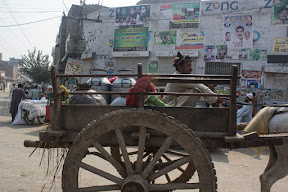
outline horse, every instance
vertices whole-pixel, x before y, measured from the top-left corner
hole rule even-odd
[[[246,127],[244,130],[245,133],[250,132],[257,132],[261,134],[275,133],[288,132],[288,106],[279,108],[275,107],[266,107],[260,110],[252,120]],[[269,192],[273,184],[280,179],[288,175],[288,144],[279,145],[269,146],[270,154],[270,158],[264,173],[260,175],[261,192]]]

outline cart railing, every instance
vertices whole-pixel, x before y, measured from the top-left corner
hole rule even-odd
[[[221,85],[225,84],[230,86],[230,94],[217,94],[218,97],[224,97],[229,98],[229,135],[233,137],[236,133],[236,90],[238,75],[238,68],[236,65],[231,67],[231,75],[206,75],[184,74],[175,75],[169,74],[147,74],[142,72],[142,65],[138,63],[138,73],[136,74],[84,74],[79,75],[63,74],[58,74],[58,70],[56,66],[53,66],[51,71],[52,83],[54,89],[53,94],[53,109],[52,116],[53,114],[52,125],[52,130],[57,131],[61,131],[62,129],[61,109],[62,105],[62,96],[58,93],[62,90],[60,90],[60,78],[69,77],[105,77],[109,75],[111,76],[130,77],[152,77],[152,81],[156,86],[164,85],[167,83],[195,83],[214,84]],[[183,93],[161,92],[154,93],[150,92],[149,93],[144,92],[135,94],[139,94],[139,99],[138,106],[132,106],[139,108],[144,108],[144,95],[167,95],[190,96],[194,96],[215,97],[215,94],[201,93]],[[107,94],[111,95],[116,94],[125,95],[134,94],[136,93],[123,92],[107,91],[96,91],[98,92],[93,94]],[[68,94],[87,94],[87,92],[71,92]]]

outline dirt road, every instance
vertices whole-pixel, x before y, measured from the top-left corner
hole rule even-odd
[[[0,157],[0,168],[1,172],[0,187],[0,192],[28,192],[49,191],[50,187],[52,191],[61,191],[61,171],[56,177],[56,183],[51,188],[51,182],[53,177],[52,173],[48,176],[44,176],[46,175],[48,159],[47,150],[45,151],[42,164],[39,168],[39,164],[44,150],[36,150],[30,158],[29,156],[33,150],[33,148],[25,148],[23,145],[24,140],[38,140],[38,132],[46,127],[39,124],[32,125],[10,125],[11,118],[7,106],[7,102],[9,101],[8,92],[4,93],[0,91],[0,146],[1,150]],[[260,191],[259,175],[263,172],[267,163],[269,157],[267,151],[263,148],[261,158],[255,158],[251,157],[256,153],[250,149],[239,149],[230,151],[227,149],[218,149],[211,153],[211,155],[216,169],[218,181],[218,192],[255,192]],[[288,192],[288,176],[275,184],[272,188],[272,192]],[[56,163],[53,164],[50,160],[50,166],[55,167]],[[53,154],[56,155],[56,149]],[[51,169],[54,174],[53,169]]]

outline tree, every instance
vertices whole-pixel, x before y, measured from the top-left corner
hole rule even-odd
[[[48,83],[50,82],[50,68],[49,63],[50,65],[49,56],[50,55],[42,55],[42,51],[38,50],[37,55],[36,53],[36,49],[35,47],[33,52],[32,50],[32,52],[28,50],[28,55],[21,56],[22,58],[20,61],[20,72],[21,72],[30,77],[35,83],[39,83],[40,84],[41,82]]]

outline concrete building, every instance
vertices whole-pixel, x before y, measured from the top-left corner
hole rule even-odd
[[[283,44],[287,47],[287,24],[279,24],[276,11],[280,11],[280,5],[265,0],[259,1],[248,0],[234,1],[180,1],[187,4],[183,4],[179,1],[165,0],[161,1],[151,0],[140,0],[135,7],[141,16],[141,9],[145,9],[145,13],[149,12],[149,16],[143,20],[129,24],[124,24],[118,21],[130,8],[104,8],[87,14],[87,19],[83,21],[81,31],[86,44],[86,51],[77,58],[83,60],[82,73],[89,73],[89,69],[102,68],[112,73],[122,69],[131,69],[136,73],[137,63],[143,63],[143,72],[171,73],[175,70],[172,66],[172,59],[176,56],[177,52],[186,53],[193,57],[193,73],[202,74],[229,74],[231,65],[235,64],[239,66],[239,72],[242,76],[239,85],[240,92],[252,91],[245,89],[252,85],[259,89],[270,89],[270,96],[274,94],[273,100],[264,102],[268,104],[275,103],[287,103],[288,75],[288,49],[276,48]],[[134,33],[142,34],[138,38],[143,38],[147,42],[132,40]],[[173,37],[171,41],[162,40],[168,36]],[[131,37],[131,43],[123,40]],[[63,56],[63,48],[59,54]],[[153,66],[157,69],[151,70]]]
[[[0,70],[3,71],[4,71],[5,76],[4,76],[2,81],[6,83],[6,87],[10,85],[11,83],[16,82],[16,83],[21,81],[21,77],[19,71],[19,60],[17,59],[11,58],[9,59],[11,60],[7,61],[0,60]]]

